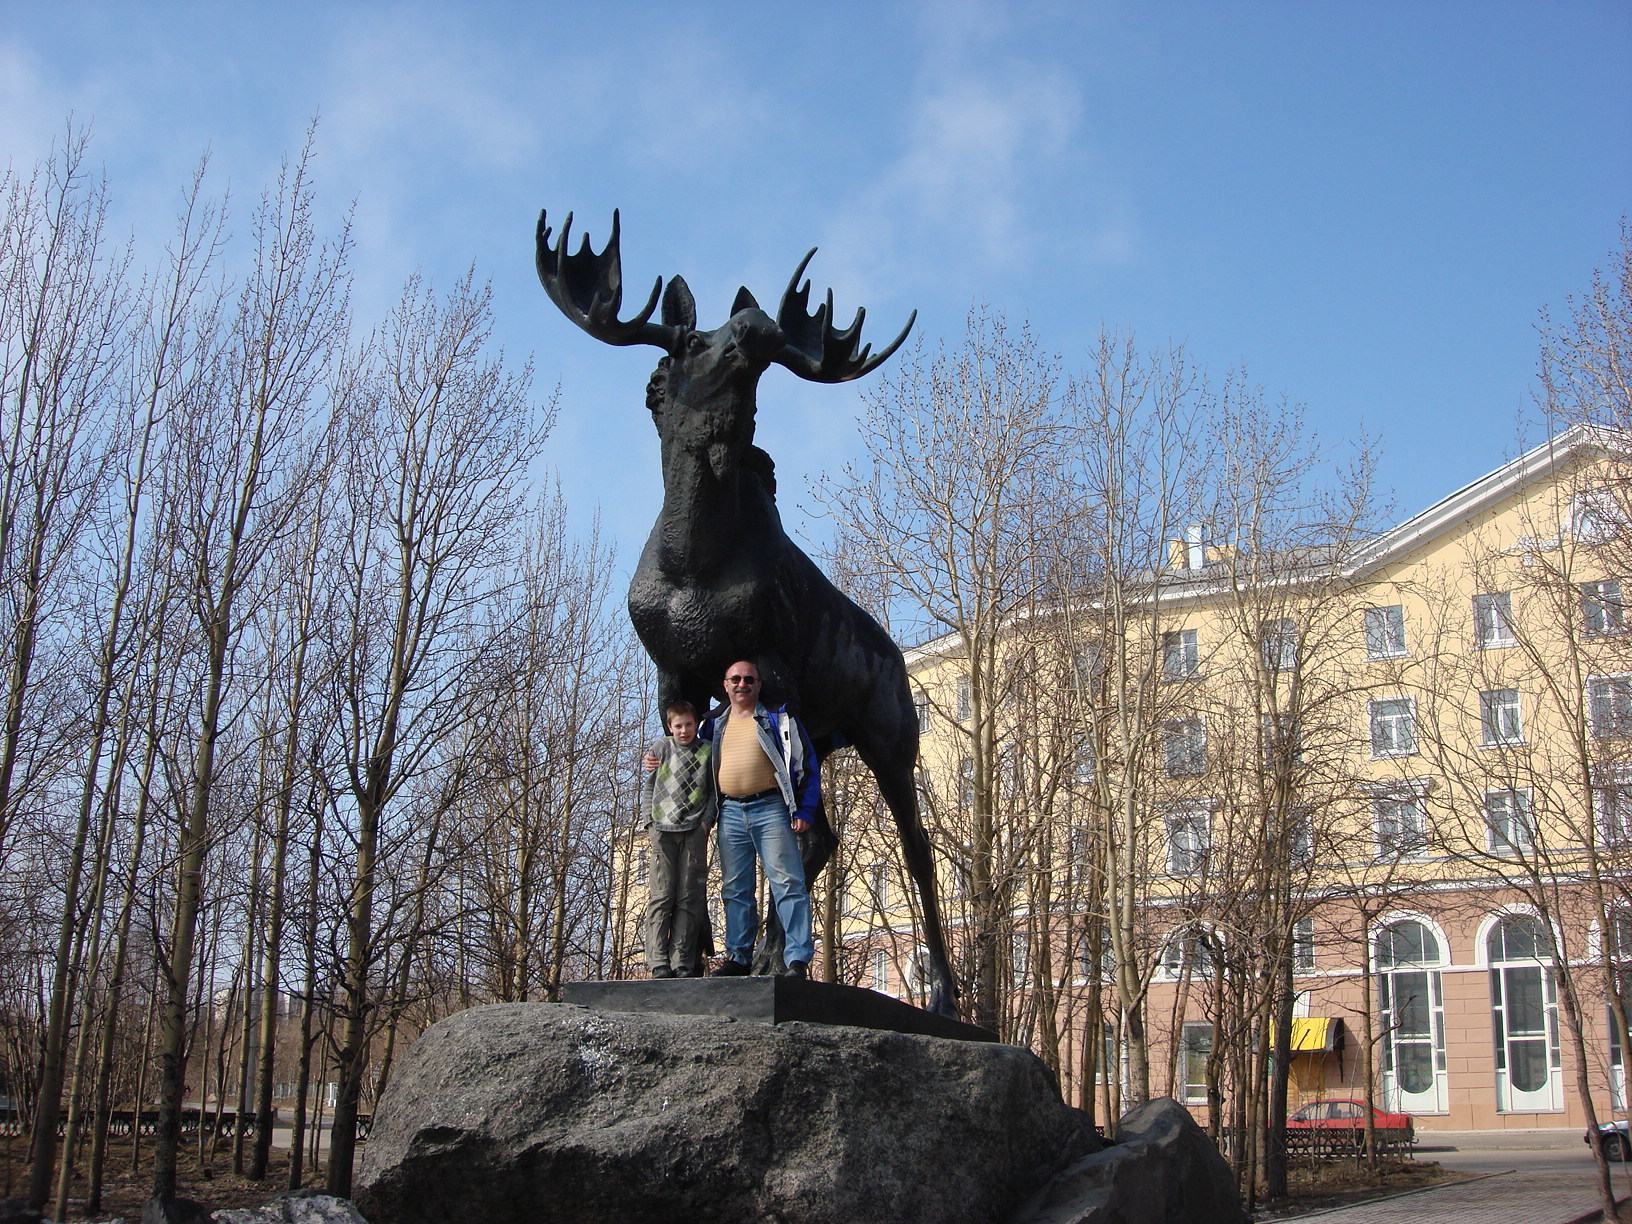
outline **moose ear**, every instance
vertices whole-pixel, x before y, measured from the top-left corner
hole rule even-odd
[[[746,309],[759,309],[759,304],[746,286],[741,286],[738,291],[731,310],[733,316]]]
[[[662,321],[665,325],[684,328],[689,332],[696,329],[696,310],[693,297],[683,278],[677,275],[670,279],[663,295],[661,313]]]

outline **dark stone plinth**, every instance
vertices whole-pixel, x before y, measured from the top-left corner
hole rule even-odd
[[[858,1027],[968,1041],[996,1042],[996,1035],[983,1028],[932,1013],[871,990],[833,983],[768,976],[747,977],[580,982],[563,984],[561,1002],[612,1012],[720,1016],[753,1023],[774,1024],[791,1021]]]

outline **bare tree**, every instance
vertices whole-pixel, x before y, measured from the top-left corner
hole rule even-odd
[[[340,1089],[331,1129],[328,1186],[336,1195],[349,1195],[358,1107],[368,1063],[371,972],[380,954],[373,909],[384,818],[396,796],[434,761],[449,737],[485,702],[472,634],[481,604],[507,581],[508,541],[519,511],[517,488],[550,423],[530,402],[530,370],[510,374],[486,349],[490,323],[489,293],[468,274],[442,303],[415,277],[343,394],[348,539],[341,571],[347,630],[336,662],[344,787],[351,805],[352,870],[341,1012],[344,1028],[339,1054]]]
[[[947,870],[968,882],[960,892],[968,914],[962,933],[970,995],[965,1011],[980,1025],[1001,1029],[1002,968],[1015,892],[1014,863],[1005,859],[1008,835],[1021,813],[1001,810],[999,745],[1001,717],[1010,677],[1000,663],[1017,614],[1036,604],[1049,577],[1034,543],[1058,532],[1058,458],[1065,438],[1056,367],[1025,329],[1013,332],[993,311],[975,310],[957,346],[927,354],[922,346],[897,363],[896,372],[868,395],[864,419],[868,464],[825,482],[820,494],[834,515],[845,522],[889,584],[891,598],[925,630],[947,635],[964,671],[949,692],[928,695],[942,713],[951,767],[955,795],[929,793],[933,837],[952,861]],[[926,757],[943,749],[931,742]]]
[[[221,338],[213,381],[196,386],[174,410],[172,443],[183,472],[169,529],[181,537],[202,654],[184,830],[170,931],[160,1028],[161,1103],[153,1166],[154,1198],[166,1201],[174,1196],[189,1005],[205,857],[212,841],[212,804],[216,798],[218,740],[236,712],[233,659],[252,608],[255,581],[270,551],[289,529],[315,478],[320,451],[312,440],[326,374],[348,324],[345,270],[348,235],[320,244],[312,218],[311,137],[299,158],[286,164],[276,190],[263,199],[255,221],[255,263]]]

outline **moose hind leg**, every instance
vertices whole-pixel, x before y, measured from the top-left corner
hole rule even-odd
[[[928,1009],[937,1014],[957,1018],[957,990],[946,945],[938,898],[932,849],[920,819],[911,767],[887,764],[873,767],[869,761],[883,797],[893,817],[901,843],[903,859],[919,899],[928,967],[932,982]]]

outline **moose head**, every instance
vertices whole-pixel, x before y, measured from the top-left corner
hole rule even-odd
[[[832,292],[812,313],[809,306],[811,283],[802,280],[816,249],[802,259],[782,296],[775,319],[764,311],[746,286],[739,289],[726,322],[711,331],[698,331],[695,301],[683,277],[657,279],[645,304],[631,319],[621,320],[622,286],[619,213],[614,211],[610,236],[603,250],[595,253],[586,234],[577,252],[568,251],[572,217],[569,212],[554,243],[545,211],[540,214],[536,233],[537,270],[545,291],[567,317],[592,336],[611,345],[648,344],[664,350],[649,398],[665,448],[675,447],[705,459],[716,480],[728,479],[752,441],[758,377],[774,362],[813,382],[838,383],[861,377],[880,365],[904,342],[916,319],[915,311],[894,341],[877,354],[860,342],[866,309],[860,308],[849,328],[834,328]]]

